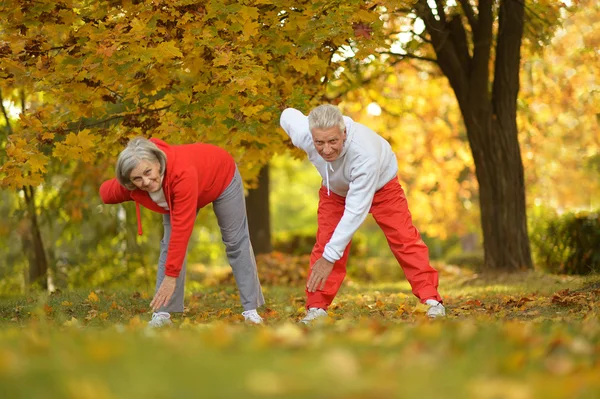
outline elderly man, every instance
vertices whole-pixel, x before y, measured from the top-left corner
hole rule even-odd
[[[383,231],[392,251],[403,270],[415,296],[423,303],[430,305],[426,315],[432,318],[445,316],[445,309],[438,291],[438,273],[429,263],[428,248],[413,225],[405,195],[397,177],[397,161],[389,143],[375,132],[345,116],[334,105],[324,104],[312,110],[308,116],[293,108],[284,109],[279,122],[294,144],[307,153],[309,159],[321,174],[323,182],[319,192],[318,223],[316,242],[311,254],[309,276],[306,288],[307,300],[307,315],[300,321],[307,324],[318,318],[327,316],[327,310],[337,293],[346,274],[346,266],[352,237],[370,212]]]

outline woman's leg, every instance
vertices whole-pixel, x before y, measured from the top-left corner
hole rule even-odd
[[[159,258],[155,294],[158,290],[165,276],[165,268],[168,249],[171,233],[171,229],[170,214],[164,214],[163,216],[164,236],[160,243],[160,256]],[[162,312],[183,312],[184,308],[184,290],[186,270],[186,261],[185,259],[181,270],[179,276],[176,281],[176,288],[167,306],[162,307],[157,311]]]
[[[243,186],[241,177],[236,168],[232,182],[213,204],[213,208],[216,215],[226,249],[226,253],[235,278],[244,310],[250,310],[255,309],[264,304],[264,298],[258,277],[256,263],[252,247],[250,242]]]

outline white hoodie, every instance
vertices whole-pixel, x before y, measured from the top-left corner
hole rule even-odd
[[[380,189],[396,176],[398,169],[396,157],[387,141],[364,125],[355,122],[350,118],[344,115],[347,137],[340,155],[334,162],[327,162],[320,156],[315,148],[309,126],[308,117],[296,109],[288,108],[283,111],[280,120],[280,125],[286,132],[295,146],[305,151],[309,159],[317,169],[323,179],[323,184],[328,190],[346,198],[344,213],[323,253],[323,257],[330,262],[335,262],[341,258],[346,247],[359,227],[368,215],[375,192]]]

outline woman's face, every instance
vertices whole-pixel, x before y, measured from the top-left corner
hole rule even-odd
[[[155,192],[160,190],[161,188],[160,163],[157,161],[142,160],[132,171],[130,175],[130,180],[138,189],[149,192]]]

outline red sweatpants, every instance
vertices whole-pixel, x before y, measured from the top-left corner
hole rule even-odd
[[[395,257],[401,266],[414,294],[423,303],[428,299],[442,300],[438,292],[438,273],[429,263],[428,248],[422,240],[418,231],[413,225],[404,192],[396,176],[391,181],[375,193],[370,212],[383,231],[390,247]],[[316,242],[311,254],[310,267],[312,273],[312,266],[322,256],[323,252],[343,214],[345,207],[345,197],[332,193],[328,196],[326,188],[322,186],[319,192],[318,223]],[[325,288],[311,293],[306,290],[307,298],[306,308],[315,307],[327,309],[336,295],[346,275],[346,266],[351,245],[351,241],[346,248],[341,259],[335,262],[332,271],[325,284]]]

